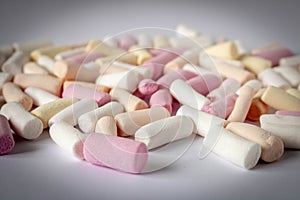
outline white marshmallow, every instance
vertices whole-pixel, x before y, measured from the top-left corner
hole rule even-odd
[[[99,66],[94,62],[88,62],[90,63],[86,63],[82,64],[77,72],[76,77],[76,81],[93,82],[95,82],[99,75]]]
[[[240,88],[240,84],[237,80],[229,78],[227,79],[225,79],[219,87],[211,91],[207,96],[207,98],[211,99],[213,101],[226,97],[229,94],[235,92]]]
[[[84,53],[85,51],[85,47],[79,47],[77,48],[65,51],[62,52],[57,54],[54,58],[56,60],[63,60],[69,57]]]
[[[35,139],[40,136],[43,130],[43,125],[42,121],[24,109],[22,105],[16,102],[11,102],[7,103],[1,107],[1,113],[7,117],[15,133],[24,138],[30,140]]]
[[[95,131],[95,127],[98,120],[103,117],[106,116],[114,116],[122,112],[124,112],[124,108],[121,103],[115,102],[110,102],[96,109],[89,112],[87,112],[81,115],[78,119],[78,123],[79,127],[82,131],[86,133],[93,132]]]
[[[37,61],[37,64],[44,68],[49,72],[52,74],[54,74],[54,67],[55,61],[51,58],[50,57],[45,55],[41,55],[41,57],[40,55]]]
[[[179,37],[191,37],[201,35],[201,33],[183,24],[179,24],[176,29],[177,35]]]
[[[188,105],[196,109],[202,109],[203,106],[209,104],[210,102],[211,101],[201,94],[197,92],[189,85],[185,82],[179,79],[173,81],[170,87],[170,91],[174,98],[176,98],[179,102],[183,104]]]
[[[194,73],[199,75],[200,76],[204,75],[205,74],[212,74],[220,77],[221,79],[221,75],[216,71],[211,71],[211,70],[204,67],[199,66],[188,63],[184,65],[183,70],[186,70]]]
[[[78,121],[78,118],[83,114],[91,111],[99,107],[96,101],[92,99],[83,99],[79,101],[64,109],[56,114],[50,119],[48,123],[50,127],[54,123],[63,121],[68,123],[73,126],[77,125]]]
[[[294,67],[295,66],[300,65],[300,55],[296,55],[292,56],[283,58],[280,59],[279,63],[280,67],[281,65]]]
[[[12,75],[9,73],[4,72],[0,72],[0,92],[2,95],[2,88],[5,83],[11,81],[13,79],[13,75]]]
[[[267,68],[258,74],[259,81],[260,80],[261,80],[264,87],[271,86],[277,87],[285,89],[290,87],[290,85],[281,75],[277,73],[271,68]]]
[[[294,68],[289,66],[277,66],[279,67],[274,67],[273,69],[288,81],[292,86],[293,87],[297,87],[300,83],[300,72]]]
[[[279,115],[275,114],[263,114],[265,115],[261,115],[260,120],[261,128],[262,128],[267,131],[272,133],[275,135],[280,137],[283,141],[286,148],[291,148],[300,149],[300,132],[299,134],[300,126],[300,117],[298,116]]]
[[[173,116],[173,117],[162,119],[151,123],[144,126],[137,130],[136,134],[135,135],[135,140],[138,141],[143,142],[147,145],[148,149],[152,149],[177,140],[182,139],[191,135],[193,131],[193,124],[192,120],[188,117],[184,116]]]
[[[152,40],[150,36],[145,34],[140,34],[137,36],[138,44],[138,45],[142,47],[146,47],[150,48],[153,47]]]
[[[2,70],[3,72],[7,72],[14,75],[21,73],[22,73],[22,69],[24,64],[29,60],[28,56],[23,52],[19,51],[16,51],[4,62],[2,66]]]
[[[256,92],[262,88],[262,84],[261,81],[260,81],[256,79],[252,79],[254,80],[250,80],[246,82],[243,86],[248,86],[252,88]],[[240,87],[235,93],[238,95],[240,95]]]
[[[27,87],[24,92],[30,96],[33,100],[34,105],[39,106],[40,106],[46,103],[59,99],[60,98],[46,91],[39,88],[31,87]]]
[[[82,133],[77,129],[65,122],[59,122],[55,123],[50,127],[49,132],[51,139],[58,145],[70,153],[74,156],[80,159],[84,160],[83,149],[83,145],[85,138],[86,140],[87,135]]]

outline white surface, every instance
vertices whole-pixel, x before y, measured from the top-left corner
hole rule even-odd
[[[14,199],[74,199],[168,199],[299,199],[300,193],[299,187],[300,151],[286,151],[280,161],[270,164],[261,163],[251,171],[240,169],[212,154],[200,161],[197,156],[203,140],[198,137],[192,146],[179,160],[172,165],[159,171],[141,175],[133,175],[91,165],[71,157],[51,141],[48,135],[44,134],[37,141],[18,141],[14,150],[8,155],[0,157],[0,200]],[[184,23],[204,33],[214,37],[223,36],[232,39],[240,39],[249,49],[278,41],[299,53],[299,4],[297,0],[291,1],[241,1],[237,0],[229,1],[156,1],[135,1],[119,3],[113,0],[105,2],[95,1],[39,1],[35,0],[25,1],[16,1],[9,0],[0,2],[0,44],[6,44],[37,39],[49,39],[58,44],[64,44],[81,42],[93,38],[102,38],[106,35],[114,34],[133,28],[140,28],[146,26],[155,26],[174,29],[178,23]],[[185,145],[181,148],[177,147],[167,153],[153,154],[162,159],[173,159],[172,155],[178,155]]]

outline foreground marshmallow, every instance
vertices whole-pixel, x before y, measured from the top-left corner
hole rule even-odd
[[[6,117],[0,114],[0,155],[5,154],[11,151],[13,148],[15,144],[11,129],[8,121]]]
[[[56,123],[55,123],[50,127],[49,132],[51,139],[58,145],[76,157],[83,160],[84,159],[83,152],[83,146],[84,140],[88,136],[82,133],[77,129],[65,122],[58,122]]]
[[[42,121],[38,118],[34,116],[23,108],[22,105],[16,102],[9,102],[1,107],[1,113],[6,116],[9,120],[11,127],[14,131],[15,133],[24,138],[30,140],[35,139],[40,136],[43,130],[43,125]]]
[[[219,87],[211,91],[206,97],[212,101],[215,101],[219,99],[223,98],[231,93],[235,92],[239,89],[240,85],[240,84],[237,80],[229,78],[230,79],[225,79]]]
[[[171,94],[169,90],[167,89],[161,89],[155,92],[155,93],[151,95],[149,102],[150,107],[154,107],[161,106],[165,108],[171,113],[172,113],[172,105],[173,99]]]
[[[290,86],[289,82],[284,79],[280,74],[276,73],[274,69],[272,68],[268,68],[259,73],[258,78],[261,80],[264,87],[271,86],[277,87],[285,89],[289,88]]]
[[[199,110],[197,110],[186,105],[182,105],[178,110],[176,114],[176,116],[185,116],[189,117],[193,120],[194,124],[194,128],[193,132],[197,133],[197,134],[205,137],[210,131],[211,130],[213,126],[223,126],[226,124],[226,120]]]
[[[254,167],[257,163],[261,155],[261,148],[259,144],[252,142],[232,133],[228,130],[220,126],[219,131],[219,136],[212,146],[211,144],[207,144],[205,138],[203,143],[205,147],[210,149],[215,153],[222,158],[231,162],[238,166],[246,169],[250,169]]]
[[[193,131],[194,127],[193,121],[188,117],[184,116],[175,116],[159,120],[146,125],[137,130],[135,134],[135,140],[137,141],[144,142],[149,150],[163,145],[172,142],[182,139],[191,135]]]
[[[27,62],[23,67],[23,73],[26,74],[42,74],[47,75],[49,74],[48,70],[47,70],[36,63],[34,62]]]
[[[163,107],[156,107],[152,108],[123,113],[117,114],[115,117],[116,122],[118,127],[121,132],[121,135],[134,135],[137,130],[141,127],[152,122],[156,121],[161,119],[170,117],[170,113]]]
[[[89,162],[93,164],[107,167],[125,172],[132,173],[141,173],[146,165],[148,158],[148,151],[146,145],[143,143],[135,141],[130,139],[113,136],[96,133],[90,133],[84,143],[84,157],[88,163]]]
[[[123,107],[120,103],[116,102],[110,102],[94,110],[85,113],[78,118],[78,123],[79,127],[83,132],[88,133],[93,132],[95,131],[95,127],[98,120],[105,116],[114,116],[122,112],[124,112],[124,108]]]
[[[60,98],[44,90],[38,88],[32,87],[27,87],[24,92],[28,95],[33,99],[33,104],[37,106],[41,106],[42,105],[58,99]]]
[[[300,136],[299,132],[300,128],[300,117],[298,116],[279,115],[275,114],[265,114],[260,117],[260,120],[261,128],[279,137],[283,140],[285,148],[291,148],[300,149]]]
[[[108,135],[112,135],[117,136],[118,132],[117,130],[117,126],[113,116],[104,116],[98,120],[96,124],[95,131],[96,133],[100,133]]]
[[[192,78],[187,81],[188,84],[195,90],[199,93],[206,96],[209,92],[217,88],[221,85],[222,81],[219,76],[217,76],[213,74],[204,74]]]
[[[279,88],[273,87],[274,86],[269,86],[265,91],[261,98],[263,102],[272,107],[278,110],[285,110],[296,111],[300,111],[300,99],[297,98],[291,95],[285,91]]]
[[[98,105],[96,101],[92,99],[83,99],[67,107],[56,114],[51,118],[50,118],[48,122],[49,126],[57,122],[59,122],[63,121],[68,123],[73,126],[77,125],[78,123],[78,118],[83,114],[98,108]]]
[[[230,122],[225,128],[236,134],[250,141],[260,144],[262,149],[261,155],[261,159],[265,161],[266,162],[272,162],[279,159],[283,154],[284,150],[284,145],[282,139],[268,132],[261,128],[254,125],[245,123],[237,122]]]
[[[76,99],[68,98],[61,98],[63,99],[58,99],[42,105],[38,107],[31,111],[31,115],[32,114],[37,117],[41,120],[43,124],[43,128],[47,128],[48,127],[48,123],[50,119],[51,118],[62,110],[76,102],[78,101]]]
[[[197,92],[189,85],[185,82],[179,79],[174,81],[173,81],[170,87],[170,91],[174,98],[175,98],[181,103],[185,105],[188,105],[196,109],[202,109],[203,106],[209,104],[210,102],[206,97]]]

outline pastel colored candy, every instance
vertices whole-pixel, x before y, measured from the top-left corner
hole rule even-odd
[[[84,143],[84,157],[86,161],[96,165],[108,167],[117,170],[129,173],[141,173],[143,170],[148,160],[148,151],[146,145],[143,143],[135,141],[130,139],[113,136],[96,133],[90,133]]]
[[[265,88],[261,88],[258,92],[257,91],[253,98],[248,112],[247,115],[246,119],[253,121],[258,121],[261,115],[266,114],[268,112],[269,108],[270,107],[261,100],[261,96],[262,96],[265,90]]]
[[[19,51],[17,51],[13,53],[11,57],[10,57],[2,64],[2,68],[1,68],[3,72],[7,72],[13,75],[19,74],[22,73],[22,69],[24,64],[29,60],[27,55],[23,52]]]
[[[102,57],[102,54],[95,52],[82,52],[84,53],[74,55],[72,56],[67,57],[65,60],[73,62],[80,64],[82,64],[92,62],[101,57]]]
[[[57,54],[54,58],[54,59],[58,61],[59,60],[64,60],[68,58],[69,57],[70,57],[81,54],[85,52],[85,47],[77,47],[79,48],[75,48],[70,50],[64,51],[60,53]]]
[[[54,70],[54,66],[55,62],[54,59],[50,58],[50,57],[45,55],[41,55],[37,60],[37,64],[45,69],[51,74],[53,74]]]
[[[300,111],[289,111],[283,110],[279,110],[275,112],[275,114],[280,115],[295,116],[299,116],[300,118]]]
[[[169,39],[164,35],[160,34],[156,35],[153,38],[153,47],[156,48],[166,48],[170,47]]]
[[[300,55],[293,55],[293,56],[282,58],[280,59],[279,64],[281,66],[289,66],[293,67],[299,65],[300,63]]]
[[[278,66],[273,68],[275,72],[279,73],[282,77],[286,79],[292,86],[292,87],[296,87],[297,86],[300,84],[300,72],[294,68],[290,66]]]
[[[169,73],[164,75],[160,78],[157,81],[158,84],[164,87],[169,88],[172,82],[178,79],[184,80],[188,80],[192,78],[197,76],[198,75],[194,73],[189,71],[183,70],[176,70],[178,71],[173,71]]]
[[[235,92],[240,88],[240,84],[237,80],[229,78],[230,79],[225,79],[219,87],[209,92],[206,97],[212,101],[216,101],[218,99],[224,98],[226,96],[231,93]]]
[[[279,159],[283,154],[284,152],[284,146],[283,141],[279,137],[272,134],[257,126],[251,124],[238,122],[230,122],[225,128],[229,130],[235,134],[236,134],[250,141],[260,144],[262,149],[261,155],[261,159],[266,162],[272,162]]]
[[[138,45],[134,45],[130,47],[129,51],[131,51],[135,56],[136,54],[137,60],[137,65],[141,65],[148,60],[152,59],[153,57],[147,49],[143,46]]]
[[[96,101],[92,99],[86,98],[87,99],[83,99],[65,108],[59,112],[49,119],[48,124],[51,128],[51,125],[57,122],[61,122],[62,121],[74,126],[78,124],[78,118],[83,114],[98,108],[98,105]]]
[[[261,81],[260,81],[256,79],[252,79],[254,80],[250,80],[243,84],[243,86],[248,86],[252,88],[255,92],[257,92],[262,88],[262,84]],[[241,94],[240,93],[240,89],[242,88],[239,88],[236,92],[237,95]]]
[[[86,87],[88,87],[98,91],[98,90],[101,91],[108,93],[109,93],[110,89],[111,88],[101,85],[97,85],[93,83],[82,81],[64,81],[63,88],[64,91],[68,86],[72,84],[79,85]]]
[[[57,54],[62,52],[68,50],[72,49],[72,46],[68,45],[62,45],[60,46],[49,46],[43,47],[33,50],[30,54],[31,58],[36,61],[37,61],[39,57],[43,55],[48,56],[51,58],[54,58]]]
[[[158,90],[159,86],[156,82],[151,79],[143,79],[138,85],[138,89],[141,94],[146,95],[150,95],[154,93]]]
[[[11,81],[13,78],[13,77],[10,73],[4,72],[0,72],[0,92],[2,95],[2,89],[4,84],[7,82]]]
[[[195,91],[192,87],[182,80],[178,79],[174,81],[173,81],[170,87],[170,91],[173,97],[178,100],[181,104],[188,105],[196,109],[202,109],[204,105],[206,105],[210,103],[210,102],[211,101],[201,94]]]
[[[58,99],[60,98],[44,90],[37,88],[33,87],[29,87],[27,88],[23,91],[33,99],[33,104],[37,106],[41,106],[42,105]]]
[[[236,46],[234,42],[228,41],[229,42],[219,43],[221,44],[216,44],[205,49],[205,51],[208,55],[213,56],[220,58],[227,59],[237,59],[238,57],[238,51]]]
[[[279,88],[273,87],[274,86],[269,86],[265,91],[261,98],[263,102],[272,107],[278,110],[285,110],[296,111],[300,111],[300,99],[297,98],[291,95],[285,91]]]
[[[254,55],[271,61],[272,62],[272,66],[277,66],[279,63],[279,61],[281,58],[293,56],[293,54],[289,49],[285,48],[273,48],[275,49],[271,49],[260,52],[255,53]]]
[[[299,132],[300,126],[300,117],[298,116],[279,115],[277,114],[265,114],[260,117],[260,120],[261,128],[279,137],[283,140],[285,148],[289,148],[300,149],[300,136]]]
[[[120,113],[115,116],[115,120],[117,125],[119,129],[119,135],[126,136],[130,135],[134,135],[139,128],[145,125],[150,123],[161,119],[170,117],[170,114],[165,108],[161,107],[156,107],[152,108],[134,111],[122,113]]]
[[[22,105],[16,102],[11,102],[7,103],[1,107],[1,114],[2,114],[9,120],[11,127],[16,134],[26,139],[31,140],[38,138],[41,134],[43,130],[43,124],[41,120],[33,115],[29,112],[24,109]]]
[[[300,99],[300,91],[294,88],[290,88],[286,90],[287,93],[299,99]]]
[[[245,67],[245,69],[249,70],[251,72],[255,73],[257,75],[264,70],[271,67],[272,65],[271,61],[270,61],[266,59],[254,56],[250,56],[249,55],[242,57],[241,61],[242,61]]]
[[[142,33],[138,35],[137,38],[138,45],[144,47],[151,47],[153,46],[151,37],[149,35]]]
[[[8,121],[6,117],[0,114],[0,155],[2,155],[10,152],[14,147],[15,143],[10,126]]]
[[[260,81],[261,80],[264,87],[272,86],[281,88],[286,89],[290,87],[289,81],[288,83],[280,74],[279,74],[275,72],[276,71],[272,69],[274,68],[268,68],[259,73],[258,77]]]
[[[95,131],[95,132],[104,134],[109,135],[117,136],[118,132],[117,131],[117,126],[113,116],[104,116],[98,120],[96,124]]]
[[[116,102],[110,102],[100,107],[89,112],[87,112],[81,115],[78,119],[78,125],[81,131],[82,131],[85,133],[95,132],[95,129],[97,121],[102,118],[106,116],[113,116],[113,117],[118,114],[124,112],[124,108],[123,107],[120,103]]]
[[[0,48],[0,65],[2,65],[7,59],[7,58],[11,56],[14,50],[12,46],[13,45],[1,45]]]
[[[137,44],[137,40],[132,35],[126,34],[122,36],[121,36],[118,41],[118,44],[119,48],[124,49],[122,50],[128,51],[130,47],[136,44]]]
[[[26,74],[41,74],[48,75],[49,73],[50,72],[46,69],[37,64],[38,63],[32,62],[26,62],[28,63],[24,64],[23,69],[23,73]]]
[[[169,90],[167,89],[161,89],[152,94],[150,99],[149,102],[150,107],[156,107],[161,106],[165,108],[171,113],[172,113],[172,105],[173,99],[171,94]]]
[[[49,132],[51,139],[59,146],[70,153],[77,158],[84,160],[83,149],[83,145],[84,141],[87,136],[87,135],[82,133],[71,125],[65,122],[58,122],[56,123],[55,123],[50,127]]]
[[[111,98],[109,94],[101,91],[95,90],[91,88],[82,86],[81,85],[71,84],[63,91],[62,96],[64,98],[71,98],[84,99],[88,98],[93,99],[98,103],[98,106],[101,106],[111,101]]]
[[[182,139],[191,135],[193,131],[194,127],[193,126],[193,122],[189,117],[183,116],[175,116],[163,119],[148,124],[144,126],[137,130],[135,134],[135,140],[138,141],[145,143],[147,146],[148,150],[156,148],[168,143],[176,141]]]
[[[221,85],[222,81],[219,76],[217,76],[213,74],[206,74],[202,75],[196,76],[186,81],[194,90],[201,94],[205,96],[211,91],[217,88]]]

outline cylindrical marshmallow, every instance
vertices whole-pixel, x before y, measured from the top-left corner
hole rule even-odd
[[[261,80],[264,87],[272,86],[277,87],[284,89],[286,89],[290,87],[290,84],[279,74],[274,71],[273,68],[267,68],[258,74],[258,78]]]
[[[36,87],[47,91],[57,96],[60,96],[62,84],[62,81],[59,79],[49,75],[33,74],[17,74],[14,78],[14,83],[18,85],[22,88],[24,89],[28,87]]]
[[[177,112],[176,115],[181,115],[189,117],[193,120],[194,124],[194,130],[193,132],[197,133],[197,134],[205,137],[208,133],[209,133],[213,126],[218,126],[216,125],[223,126],[226,124],[226,120],[199,110],[197,110],[189,106],[184,105],[180,107]]]
[[[69,57],[80,54],[85,52],[85,47],[79,47],[74,49],[73,49],[65,51],[64,51],[60,53],[55,56],[55,60],[64,60],[68,58]]]
[[[91,88],[79,85],[73,84],[71,84],[63,91],[62,96],[64,98],[75,98],[79,99],[79,100],[88,98],[93,99],[98,103],[98,106],[101,106],[111,101],[111,98],[109,94],[101,91],[95,90]]]
[[[95,131],[95,127],[98,120],[105,116],[113,116],[113,117],[118,114],[124,112],[124,108],[123,107],[120,103],[116,102],[112,102],[105,104],[105,105],[86,113],[82,114],[78,119],[78,123],[79,127],[84,133],[88,133],[93,132]]]
[[[239,55],[238,56],[238,51],[236,46],[234,42],[228,41],[229,42],[219,43],[221,44],[216,44],[205,49],[205,51],[208,55],[218,57],[216,58],[231,59],[237,59]]]
[[[95,52],[85,52],[83,53],[71,56],[65,59],[67,61],[75,62],[76,63],[80,65],[87,63],[93,62],[99,58],[103,57],[102,56],[102,54]]]
[[[51,139],[58,145],[62,148],[70,153],[77,158],[84,160],[83,149],[83,145],[84,141],[87,136],[87,135],[82,133],[77,129],[65,122],[59,122],[55,123],[50,127],[49,132]]]
[[[150,99],[149,102],[150,107],[157,107],[157,106],[166,108],[171,114],[172,112],[172,105],[173,99],[171,94],[169,90],[167,89],[161,89],[152,94]]]
[[[150,95],[154,93],[158,90],[159,86],[156,82],[151,79],[143,79],[138,85],[138,90],[141,94],[146,95]]]
[[[139,34],[137,37],[137,41],[139,46],[150,48],[153,46],[151,37],[149,35],[145,34],[141,33],[143,34]]]
[[[189,106],[199,110],[202,109],[203,106],[209,104],[210,102],[211,101],[201,94],[197,92],[189,85],[185,82],[179,79],[174,81],[173,81],[170,87],[170,91],[173,97],[175,98],[181,103],[185,105],[189,105]]]
[[[64,45],[60,46],[50,46],[44,47],[37,49],[33,50],[30,54],[31,58],[37,61],[40,56],[45,55],[51,57],[49,58],[54,58],[57,54],[67,50],[70,50],[72,47],[68,45]]]
[[[133,45],[129,50],[131,52],[135,55],[136,55],[137,59],[137,65],[141,65],[146,61],[152,59],[153,56],[149,52],[145,47],[137,45]]]
[[[165,35],[157,34],[159,35],[155,35],[153,38],[153,44],[154,48],[167,48],[171,46],[169,42],[169,40]]]
[[[300,91],[294,88],[290,88],[286,90],[287,93],[299,99],[300,101]]]
[[[170,114],[165,108],[161,107],[156,107],[154,108],[146,109],[129,112],[122,113],[118,114],[115,116],[115,120],[120,131],[120,135],[134,135],[139,128],[145,125],[150,123],[161,119],[170,117]]]
[[[264,70],[271,67],[272,65],[271,61],[258,57],[252,56],[244,56],[241,61],[242,61],[246,69],[256,74],[257,75]]]
[[[294,87],[298,86],[300,83],[300,72],[294,68],[290,66],[280,66],[272,68],[283,77]]]
[[[0,114],[0,155],[2,155],[10,152],[13,148],[15,144],[11,129],[8,121],[6,117]]]
[[[202,75],[196,76],[186,81],[194,90],[201,94],[205,96],[211,91],[217,88],[221,85],[222,81],[219,76],[217,76],[213,74],[204,74]]]
[[[296,111],[300,111],[300,100],[297,98],[291,95],[285,91],[279,88],[273,87],[274,86],[269,86],[265,91],[261,98],[263,102],[272,107],[278,110],[285,110]]]
[[[284,145],[282,139],[272,134],[257,126],[251,124],[238,122],[230,122],[226,127],[228,130],[250,141],[260,144],[262,149],[261,155],[261,159],[266,162],[272,162],[279,159],[283,154],[284,152]]]
[[[88,87],[98,91],[102,91],[108,93],[109,93],[110,89],[110,88],[105,86],[99,85],[97,85],[93,83],[81,81],[64,81],[63,88],[63,90],[67,88],[68,86],[72,84],[79,85],[86,87]]]
[[[272,134],[276,135],[282,139],[284,143],[285,148],[291,148],[300,149],[300,136],[299,132],[300,128],[300,117],[298,116],[276,115],[278,114],[265,114],[260,117],[260,120],[261,128],[272,133]]]
[[[136,131],[135,136],[135,140],[137,141],[144,142],[147,146],[148,150],[156,148],[168,143],[176,141],[184,138],[190,136],[193,132],[194,127],[192,126],[194,125],[192,120],[188,117],[184,116],[174,116],[168,118],[162,119],[148,124],[142,127]]]
[[[73,126],[74,126],[78,124],[78,118],[83,114],[89,112],[98,108],[98,105],[96,101],[92,99],[90,99],[86,98],[88,99],[83,99],[65,108],[59,112],[49,119],[48,124],[50,126],[55,123],[63,121]]]
[[[9,57],[13,54],[14,49],[13,49],[12,45],[1,45],[0,48],[0,65],[2,65],[7,59]]]
[[[24,109],[22,105],[16,102],[9,102],[1,107],[1,113],[7,117],[11,125],[11,127],[15,133],[24,138],[30,140],[38,138],[41,134],[43,130],[43,124],[41,120],[30,113]]]
[[[183,24],[179,24],[176,28],[176,32],[178,37],[191,37],[199,35],[201,35],[201,33]]]
[[[76,99],[66,98],[61,98],[63,99],[58,99],[42,105],[38,107],[31,111],[31,115],[32,114],[37,117],[41,120],[43,124],[43,128],[47,128],[48,126],[48,122],[54,115],[58,113],[62,110],[76,102],[78,101]]]
[[[37,63],[37,64],[44,68],[49,72],[52,74],[54,73],[54,67],[55,61],[51,58],[48,56],[42,55],[38,58]]]
[[[148,108],[148,104],[146,102],[139,98],[133,95],[126,90],[119,88],[113,88],[110,92],[109,94],[111,95],[112,99],[117,101],[121,103],[124,107],[127,112],[131,111],[144,109]]]
[[[292,56],[293,54],[289,49],[285,48],[281,47],[283,48],[278,48],[270,49],[260,52],[258,52],[254,54],[255,56],[263,58],[271,61],[272,62],[272,66],[277,66],[279,63],[279,61],[281,58],[288,57]]]
[[[255,92],[257,92],[262,88],[262,84],[261,81],[260,81],[256,79],[252,79],[254,80],[250,80],[243,84],[243,86],[248,86],[252,88],[252,90],[253,88]],[[238,95],[240,95],[240,89],[242,88],[239,88],[235,93]]]
[[[119,48],[124,49],[122,50],[128,51],[130,47],[136,44],[137,44],[137,40],[132,35],[126,34],[122,36],[121,36],[118,41],[118,44]]]
[[[45,75],[49,74],[49,71],[46,69],[40,66],[34,62],[27,62],[23,67],[23,73],[28,74],[45,74]]]
[[[2,66],[2,70],[3,72],[7,72],[13,75],[19,74],[22,73],[22,69],[24,64],[28,61],[28,56],[24,53],[20,51],[15,51],[12,56],[5,61]]]
[[[2,88],[5,83],[10,81],[14,78],[13,77],[10,73],[4,72],[0,72],[0,92],[2,95]]]
[[[219,132],[220,136],[218,138],[214,143],[212,147],[210,144],[208,146],[205,139],[204,140],[204,146],[207,148],[211,148],[212,151],[222,158],[231,162],[238,166],[246,169],[250,169],[254,167],[257,163],[261,155],[261,149],[260,145],[251,141],[245,139],[239,136],[234,134],[228,130],[222,127],[220,127]]]
[[[166,74],[159,79],[157,81],[158,84],[164,87],[169,88],[172,82],[176,80],[177,79],[185,80],[185,81],[197,76],[198,75],[194,73],[189,71],[183,70],[175,70],[177,71],[168,72],[170,73]]]
[[[103,134],[117,136],[117,126],[113,116],[104,116],[98,120],[96,124],[95,131],[97,133],[101,133]]]
[[[21,104],[24,108],[27,111],[31,109],[33,104],[33,99],[22,91],[16,84],[10,82],[3,84],[3,88],[2,92],[3,96],[4,97],[6,102],[17,102]]]
[[[225,79],[219,87],[211,91],[206,97],[212,101],[223,98],[229,94],[235,92],[239,89],[240,85],[240,84],[237,80],[229,78],[230,79]]]
[[[38,88],[32,87],[27,87],[24,92],[28,95],[33,99],[33,104],[37,106],[41,106],[42,105],[58,99],[60,98],[44,90]]]
[[[98,133],[90,133],[84,143],[84,157],[86,161],[96,165],[104,166],[125,172],[132,173],[141,173],[146,165],[148,158],[148,151],[146,145],[143,143],[135,141],[130,139],[102,134]]]
[[[254,121],[258,121],[260,117],[262,114],[266,114],[268,112],[269,106],[266,104],[261,100],[261,96],[262,96],[265,90],[265,88],[261,88],[258,92],[257,91],[253,98],[251,104],[246,118],[249,120]]]
[[[279,62],[279,65],[282,66],[282,65],[285,66],[289,66],[293,67],[299,65],[300,63],[300,55],[296,55],[288,57],[284,58],[281,58]]]

